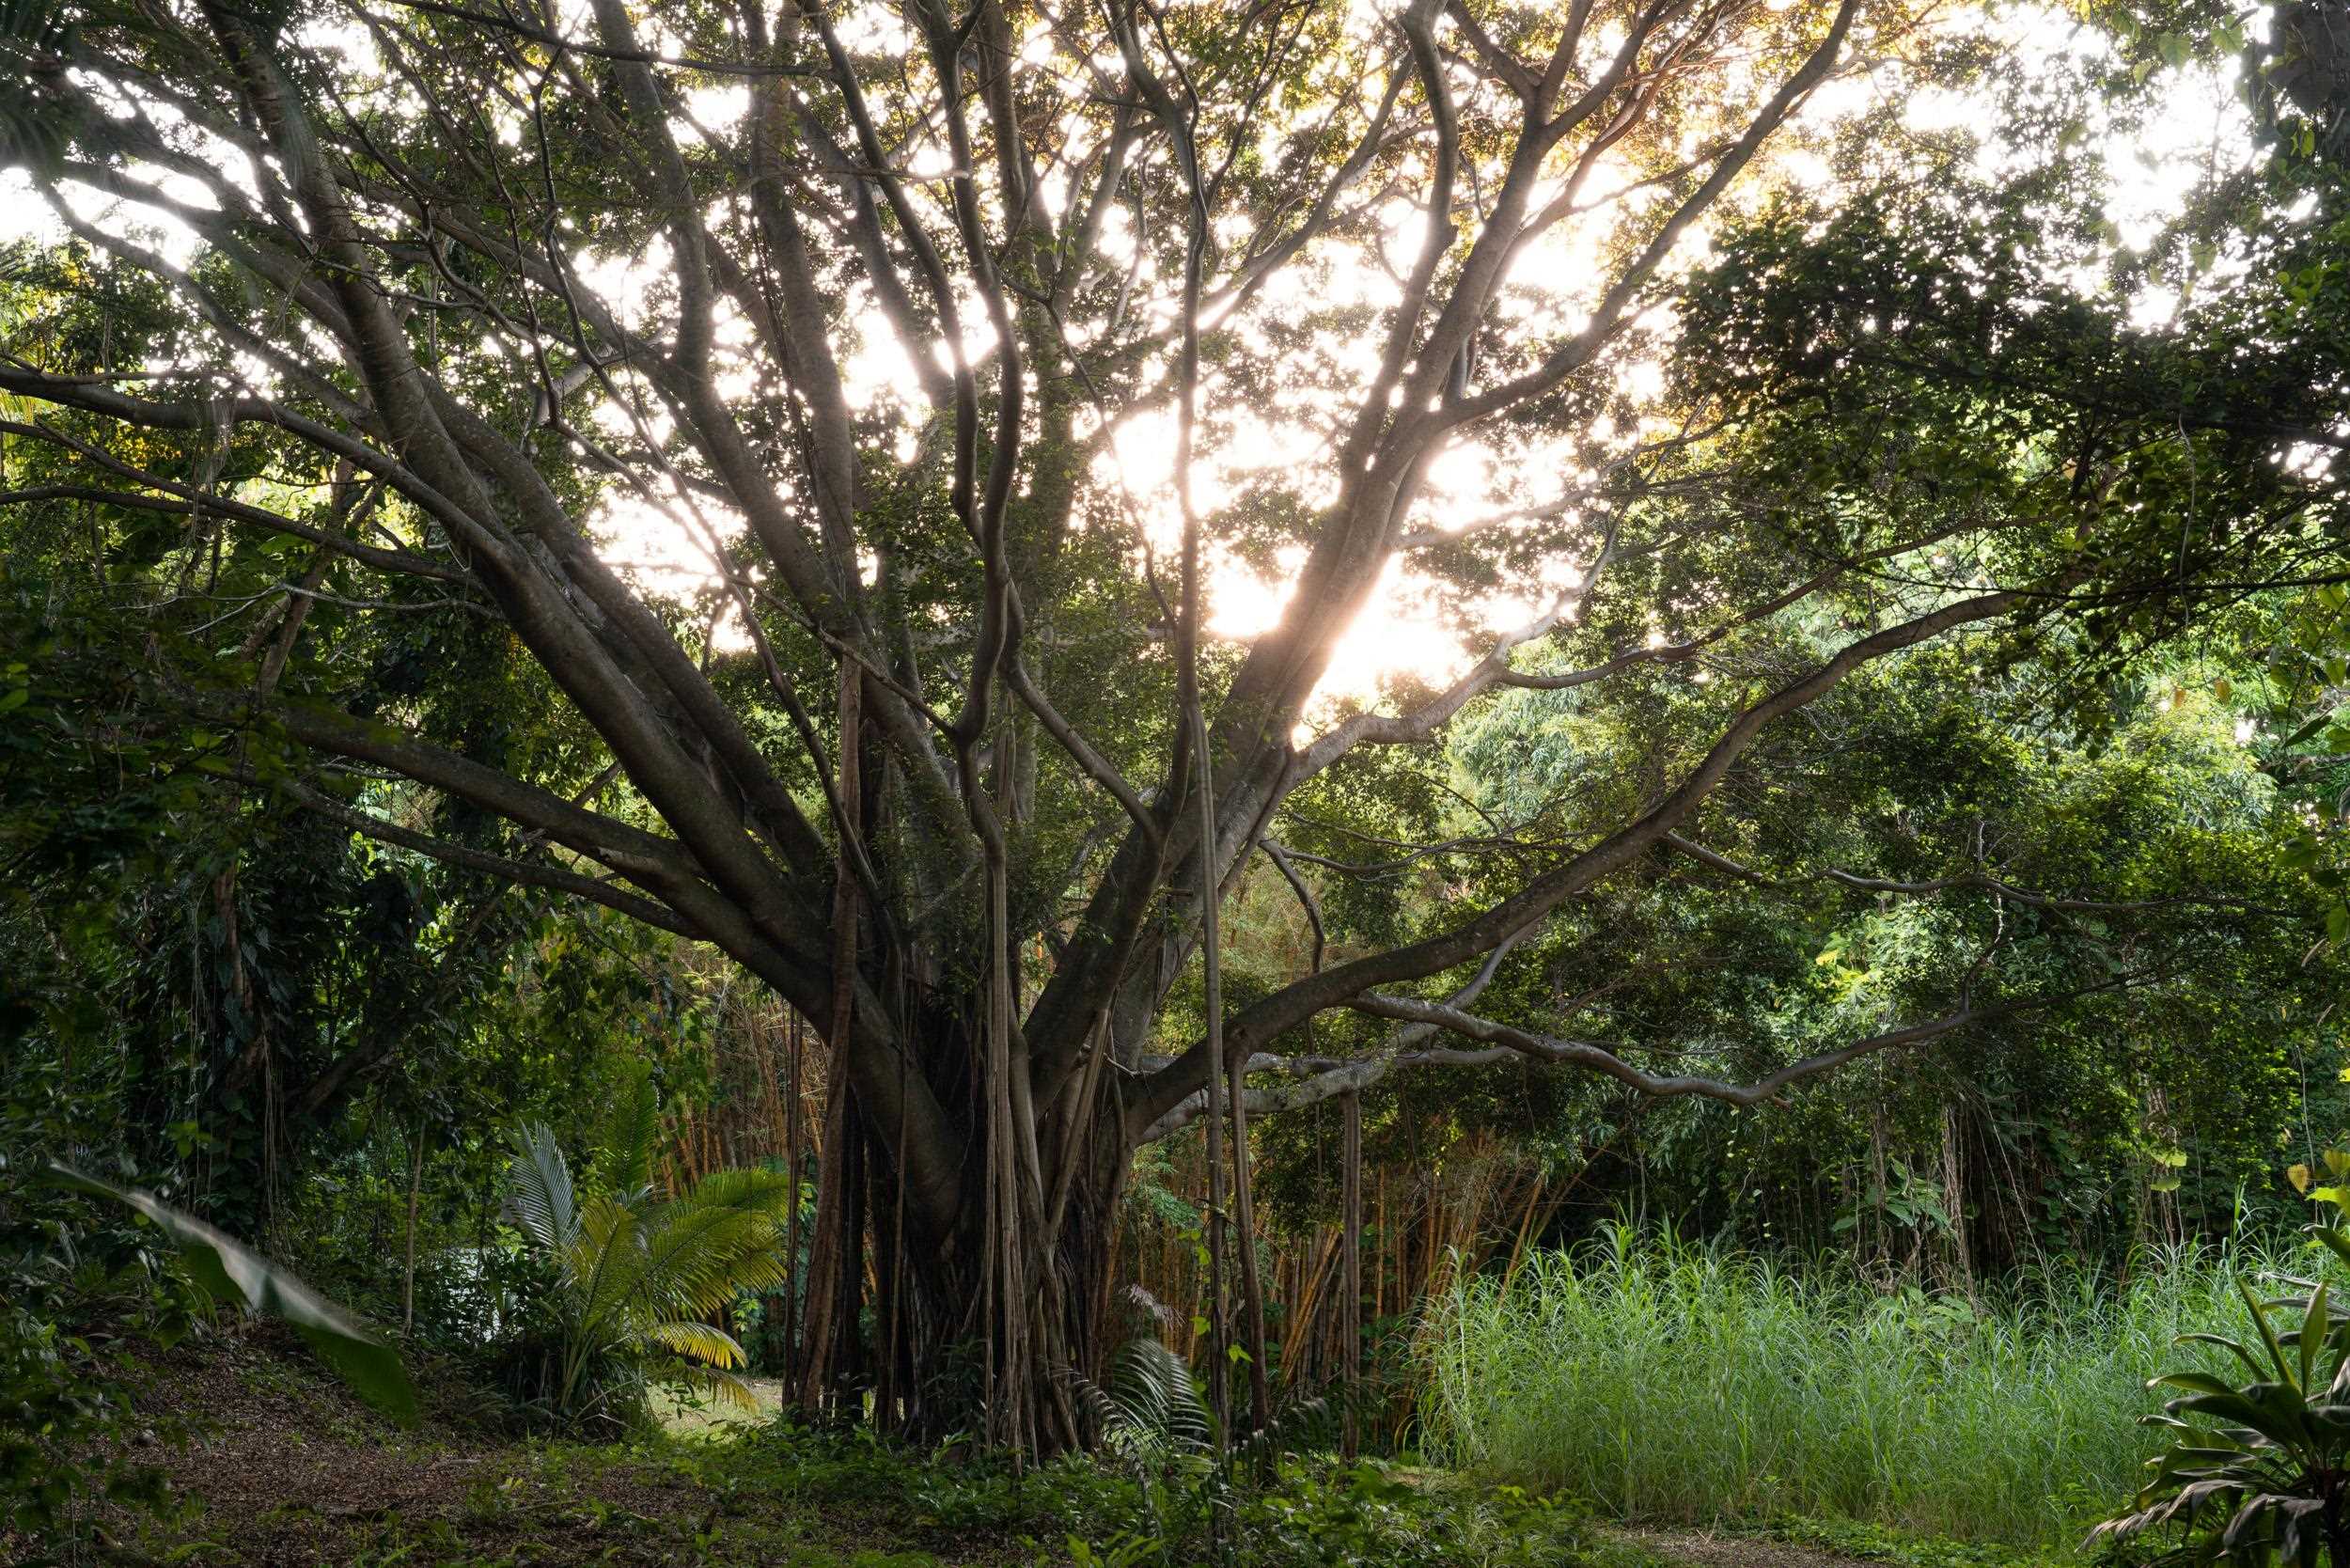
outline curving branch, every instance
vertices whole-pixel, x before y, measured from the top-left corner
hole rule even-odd
[[[1230,1021],[1226,1033],[1230,1051],[1249,1054],[1319,1011],[1345,1004],[1375,986],[1442,973],[1530,930],[1561,903],[1643,856],[1695,809],[1770,724],[1810,704],[1863,666],[1961,626],[2013,613],[2029,603],[2016,591],[2004,590],[1966,599],[1858,639],[1812,670],[1745,709],[1675,788],[1631,823],[1450,931],[1328,969],[1262,997]],[[1136,1125],[1148,1125],[1197,1088],[1208,1070],[1207,1053],[1196,1046],[1138,1086],[1130,1105]]]
[[[1371,993],[1349,1004],[1368,1015],[1425,1026],[1496,1047],[1499,1060],[1512,1057],[1596,1072],[1650,1097],[1703,1097],[1748,1107],[1769,1100],[1790,1085],[1882,1050],[1923,1043],[1986,1018],[2005,1015],[2028,1007],[2045,1007],[2060,997],[1981,1009],[1964,1005],[1951,1013],[1876,1034],[1845,1045],[1804,1057],[1753,1082],[1738,1084],[1702,1076],[1652,1074],[1628,1062],[1608,1046],[1591,1042],[1559,1039],[1486,1019],[1448,1004]]]
[[[1275,840],[1261,838],[1258,847],[1263,851],[1293,892],[1308,920],[1313,938],[1309,973],[1319,973],[1322,968],[1327,942],[1323,912],[1318,898],[1292,864],[1291,853]]]
[[[1724,874],[1763,888],[1786,887],[1804,881],[1826,881],[1860,891],[1909,898],[1925,898],[1954,890],[1979,890],[2019,904],[2060,913],[2127,914],[2183,908],[2224,910],[2280,918],[2292,917],[2294,912],[2258,904],[2247,900],[2187,895],[2142,900],[2104,901],[2048,894],[2026,888],[1980,869],[1946,877],[1919,880],[1903,880],[1861,875],[1835,868],[1804,876],[1776,879],[1678,834],[1667,834],[1663,845]]]
[[[479,850],[412,829],[351,806],[300,782],[285,781],[276,788],[306,810],[370,839],[420,854],[452,867],[556,892],[603,905],[649,925],[695,940],[704,939],[705,933],[660,902],[627,891],[607,880],[551,865]]]
[[[1251,1088],[1247,1098],[1251,1115],[1293,1109],[1371,1087],[1397,1072],[1434,1067],[1478,1068],[1515,1062],[1583,1070],[1614,1079],[1647,1099],[1704,1098],[1747,1109],[1770,1102],[1795,1085],[1881,1052],[1917,1047],[1975,1025],[2038,1011],[2092,995],[2121,989],[2146,977],[2135,975],[2074,991],[1979,1007],[1963,1002],[1955,1011],[1801,1057],[1755,1080],[1742,1082],[1700,1075],[1654,1074],[1627,1061],[1617,1045],[1555,1037],[1497,1023],[1468,1012],[1459,1005],[1377,995],[1365,996],[1349,1004],[1357,1011],[1407,1025],[1380,1055],[1350,1059],[1323,1056],[1251,1055],[1244,1069],[1250,1076],[1290,1077],[1294,1083]],[[1140,1132],[1139,1142],[1157,1141],[1187,1126],[1202,1113],[1202,1102],[1196,1096],[1167,1109]],[[1480,1043],[1480,1048],[1417,1047],[1418,1042],[1438,1031]]]

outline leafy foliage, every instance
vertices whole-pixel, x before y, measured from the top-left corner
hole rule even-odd
[[[1129,545],[1136,499],[1104,441],[1173,385],[1165,365],[1197,162],[1123,97],[1060,94],[1108,59],[1088,11],[1008,48],[921,22],[938,9],[836,8],[847,48],[755,8],[603,8],[542,73],[502,19],[447,8],[400,14],[347,50],[304,25],[303,8],[0,7],[0,161],[108,179],[162,163],[196,245],[188,266],[157,267],[133,227],[85,225],[0,264],[7,574],[0,578],[0,1004],[15,1060],[55,1061],[205,1222],[299,1247],[426,1337],[470,1342],[553,1311],[550,1400],[576,1419],[648,1364],[697,1366],[730,1388],[740,1346],[708,1321],[742,1288],[776,1284],[775,1214],[802,1173],[660,1194],[658,1071],[674,1095],[728,981],[678,962],[706,936],[813,1017],[853,948],[874,996],[862,1028],[898,1046],[848,1054],[873,1150],[916,1204],[918,1325],[964,1321],[983,1271],[973,1155],[1080,1167],[974,1114],[979,986],[1009,966],[1028,1051],[1052,1075],[1115,1021],[1114,1093],[1180,1098],[1177,1067],[1209,1025],[1195,889],[1224,882],[1164,834],[1185,798],[1174,629]],[[1903,1278],[1979,1277],[2072,1253],[2119,1262],[2150,1237],[2220,1232],[2287,1106],[2321,1121],[2342,1108],[2325,1030],[2350,943],[2339,118],[2307,55],[2305,8],[2265,45],[2201,4],[2098,7],[2110,58],[2032,60],[1969,27],[1928,38],[1870,4],[1883,107],[1775,139],[1819,161],[1820,179],[1758,166],[1703,216],[1709,250],[1687,276],[1623,268],[1683,227],[1765,94],[1818,42],[1835,7],[1711,6],[1576,112],[1559,157],[1622,165],[1590,212],[1590,267],[1512,266],[1516,213],[1550,176],[1512,121],[1512,71],[1557,42],[1556,17],[1485,1],[1405,12],[1435,19],[1424,82],[1386,8],[1201,7],[1134,34],[1202,95],[1191,133],[1225,143],[1230,201],[1202,234],[1215,313],[1199,430],[1210,577],[1230,565],[1310,571],[1277,635],[1207,650],[1238,895],[1224,1009],[1305,1072],[1373,1069],[1408,1039],[1299,978],[1400,946],[1511,925],[1482,1005],[1631,1064],[1750,1082],[1801,1064],[1825,1043],[1946,1011],[1965,1016],[1944,1043],[1751,1111],[1696,1104],[1643,1117],[1615,1082],[1578,1083],[1517,1063],[1380,1088],[1374,1154],[1414,1169],[1465,1135],[1503,1137],[1582,1184],[1564,1231],[1632,1200],[1763,1246],[1838,1246]],[[1397,565],[1475,642],[1523,586],[1572,573],[1574,612],[1504,649],[1511,679],[1454,702],[1412,680],[1308,707],[1338,626]],[[2163,107],[2162,70],[2240,55],[2265,163],[2216,175],[2134,252],[2106,219],[2102,145]],[[1755,738],[1700,801],[1678,792],[1756,705],[1908,619],[1978,604],[1992,584],[2020,595],[1979,623],[1853,673]],[[643,499],[698,541],[701,500],[753,520],[682,590],[620,580],[603,528]],[[948,417],[925,339],[981,294],[1018,321],[996,336],[1001,387],[956,386]],[[979,141],[889,194],[853,132],[915,149],[942,123],[939,88],[1003,66],[959,99]],[[1364,746],[1316,776],[1296,745],[1328,720],[1444,710],[1444,745]],[[1326,1125],[1260,1123],[1267,1189],[1327,1213]],[[1340,273],[1392,275],[1389,213],[1436,165],[1414,298],[1323,289]],[[1080,1190],[1068,1255],[1035,1234],[1034,1282],[1097,1258],[1125,1169],[1122,1146]],[[1181,1360],[1116,1374],[1169,1454],[1195,1451]],[[1918,133],[1906,92],[1980,92],[2010,145]],[[842,396],[838,353],[897,340],[910,384]],[[666,105],[714,82],[760,106],[690,134]],[[1684,841],[1586,859],[1660,801]],[[861,846],[821,785],[866,750]],[[1001,915],[976,894],[967,830],[994,820]],[[905,255],[968,259],[972,275],[891,290]],[[1248,859],[1268,823],[1312,870],[1288,884]],[[1253,464],[1268,422],[1340,459]],[[802,709],[849,669],[863,726]],[[1390,1519],[1371,1480],[1315,1509]],[[1094,751],[1043,745],[1039,690]],[[1449,532],[1456,501],[1493,502],[1507,525]],[[1464,457],[1491,481],[1445,494],[1423,481]],[[356,259],[311,266],[318,235],[351,228]],[[1024,174],[1023,140],[1050,126],[1068,144]],[[1465,967],[1378,980],[1449,996]],[[826,925],[854,861],[864,915]],[[925,704],[964,689],[973,723],[940,724]],[[975,7],[971,24],[1036,24],[1027,8]],[[1148,794],[1130,824],[1104,780]]]
[[[1105,1443],[1127,1462],[1141,1465],[1171,1455],[1208,1452],[1214,1440],[1214,1417],[1200,1392],[1187,1362],[1157,1338],[1143,1334],[1128,1341],[1115,1353],[1109,1387],[1092,1391]]]
[[[2224,1350],[2241,1366],[2235,1378],[2193,1370],[2164,1373],[2152,1386],[2182,1390],[2146,1421],[2172,1435],[2170,1445],[2148,1464],[2153,1471],[2129,1512],[2101,1524],[2092,1538],[2126,1544],[2148,1533],[2173,1533],[2177,1542],[2153,1561],[2264,1568],[2278,1558],[2299,1568],[2350,1560],[2350,1317],[2333,1309],[2330,1282],[2301,1281],[2302,1294],[2280,1301],[2264,1300],[2247,1281],[2238,1285],[2256,1337],[2251,1344],[2213,1332],[2185,1337]],[[2326,1252],[2350,1263],[2350,1240],[2329,1226],[2311,1229]]]
[[[153,1227],[113,1226],[44,1179],[24,1138],[23,1105],[0,1105],[0,1539],[12,1531],[61,1544],[81,1540],[100,1502],[155,1513],[172,1504],[159,1470],[133,1441],[142,1431],[173,1442],[185,1440],[182,1425],[139,1414],[126,1396],[122,1376],[135,1366],[129,1345],[133,1339],[168,1346],[200,1323],[204,1299],[152,1249]]]

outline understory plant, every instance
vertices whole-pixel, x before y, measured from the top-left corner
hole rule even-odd
[[[79,1542],[102,1503],[161,1513],[168,1502],[161,1473],[133,1443],[133,1434],[155,1423],[131,1404],[123,1374],[131,1338],[167,1345],[196,1323],[203,1305],[186,1278],[169,1269],[150,1230],[143,1235],[74,1200],[37,1166],[10,1156],[0,1143],[0,1560],[8,1560],[12,1541]]]
[[[1107,1388],[1080,1383],[1100,1427],[1102,1455],[1133,1485],[1133,1516],[1097,1541],[1072,1534],[1067,1543],[1077,1568],[1188,1568],[1203,1562],[1296,1565],[1305,1568],[1376,1563],[1387,1568],[1469,1564],[1503,1568],[1570,1561],[1569,1545],[1580,1538],[1580,1519],[1571,1512],[1514,1486],[1480,1487],[1437,1479],[1406,1481],[1380,1462],[1331,1465],[1326,1456],[1300,1452],[1328,1430],[1327,1410],[1318,1400],[1293,1405],[1256,1431],[1219,1444],[1219,1423],[1190,1364],[1160,1341],[1145,1334],[1124,1343],[1114,1358]]]
[[[2170,1445],[2148,1464],[2152,1473],[2130,1510],[2099,1525],[2091,1539],[2124,1545],[2152,1531],[2172,1531],[2174,1543],[2152,1561],[2264,1568],[2278,1557],[2300,1568],[2350,1563],[2350,1316],[2336,1310],[2326,1281],[2288,1279],[2300,1294],[2266,1300],[2242,1280],[2237,1284],[2257,1337],[2254,1344],[2217,1334],[2185,1335],[2182,1340],[2218,1346],[2245,1370],[2248,1382],[2199,1371],[2174,1371],[2152,1381],[2180,1392],[2143,1422],[2170,1433]],[[2329,1225],[2317,1225],[2310,1231],[2331,1256],[2350,1263],[2350,1241]]]
[[[552,1129],[543,1122],[524,1123],[513,1134],[505,1214],[552,1277],[556,1359],[546,1398],[556,1419],[572,1424],[608,1403],[618,1382],[650,1373],[692,1386],[730,1403],[755,1408],[755,1396],[736,1372],[746,1361],[741,1344],[713,1321],[741,1294],[782,1289],[789,1277],[783,1220],[795,1190],[789,1174],[749,1168],[710,1172],[681,1195],[664,1196],[650,1179],[650,1157],[660,1121],[650,1080],[640,1074],[619,1098],[603,1139],[604,1156],[592,1184],[580,1191]]]

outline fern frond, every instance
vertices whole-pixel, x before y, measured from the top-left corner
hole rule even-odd
[[[1153,1337],[1138,1336],[1120,1346],[1114,1360],[1107,1400],[1115,1414],[1104,1421],[1104,1436],[1132,1453],[1164,1450],[1198,1452],[1214,1447],[1214,1421],[1195,1383],[1192,1370],[1183,1356]]]

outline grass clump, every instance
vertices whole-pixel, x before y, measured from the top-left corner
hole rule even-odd
[[[1585,1248],[1533,1257],[1511,1280],[1472,1279],[1433,1305],[1422,1344],[1428,1362],[1423,1415],[1434,1450],[1493,1477],[1585,1497],[1619,1516],[1682,1522],[1809,1516],[1850,1520],[1927,1536],[2069,1553],[2091,1523],[2128,1499],[2160,1438],[2136,1422],[2158,1405],[2145,1380],[2179,1367],[2225,1370],[2209,1348],[2175,1344],[2182,1332],[2237,1328],[2244,1309],[2233,1281],[2273,1271],[2269,1256],[2246,1248],[2149,1251],[2119,1281],[2086,1271],[2051,1275],[1994,1300],[1875,1283],[1833,1266],[1798,1274],[1773,1261],[1619,1226]]]

